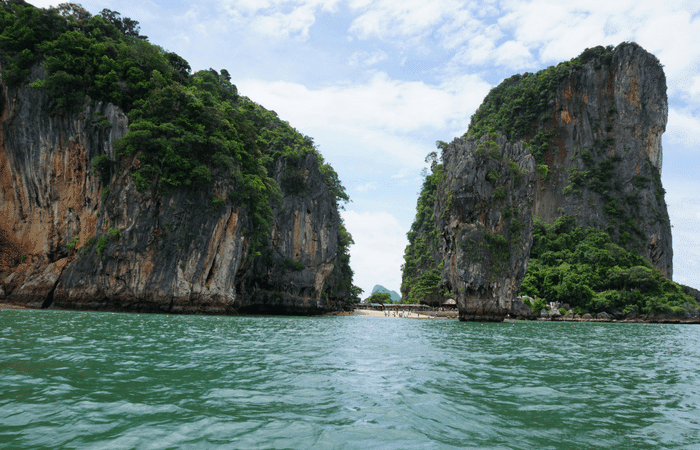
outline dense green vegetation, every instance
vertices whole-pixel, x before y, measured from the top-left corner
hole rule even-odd
[[[299,194],[305,188],[298,177],[302,161],[311,152],[319,159],[319,169],[338,207],[349,199],[335,171],[318,153],[312,139],[299,133],[276,115],[239,94],[227,71],[203,70],[192,74],[189,64],[179,56],[150,43],[140,33],[138,22],[106,9],[94,16],[77,4],[65,3],[48,10],[38,9],[19,0],[0,0],[0,58],[3,82],[13,87],[29,81],[32,70],[40,63],[45,71],[45,78],[33,80],[30,86],[44,91],[51,98],[53,114],[62,115],[81,110],[97,101],[110,102],[122,108],[128,116],[130,132],[115,144],[115,149],[120,156],[138,158],[140,165],[133,173],[138,189],[163,194],[172,189],[209,189],[215,180],[226,181],[228,199],[246,205],[255,226],[254,249],[269,234],[273,203],[283,194]],[[116,163],[103,154],[93,162],[93,173],[98,174],[103,184],[107,184]],[[278,158],[285,158],[288,168],[282,179],[282,189],[271,176],[273,163]],[[349,234],[341,226],[340,238],[346,265]],[[93,119],[96,126],[111,126],[103,117]],[[212,199],[213,206],[224,204],[227,197]]]
[[[439,254],[438,235],[434,214],[438,185],[444,174],[441,164],[437,164],[436,157],[432,154],[427,158],[435,163],[430,174],[426,173],[417,204],[417,212],[411,228],[407,235],[409,242],[404,255],[404,263],[402,267],[402,281],[401,290],[403,303],[419,303],[429,296],[437,295],[440,278],[441,267],[434,255]]]
[[[344,223],[341,221],[338,232],[338,248],[339,264],[334,266],[333,273],[340,273],[337,280],[333,285],[331,294],[336,295],[343,292],[349,292],[348,302],[359,302],[362,289],[352,284],[354,273],[349,264],[350,259],[349,246],[355,243],[352,237],[345,227]]]
[[[440,262],[436,268],[432,268],[421,273],[416,277],[414,279],[413,283],[409,285],[409,293],[407,299],[403,301],[403,303],[412,304],[418,304],[422,302],[427,302],[434,301],[435,298],[443,295],[443,293],[438,289],[441,282],[441,275],[442,265]]]
[[[633,252],[627,251],[613,242],[607,233],[589,228],[575,227],[573,217],[562,216],[551,226],[536,219],[533,234],[533,243],[527,274],[522,284],[520,294],[538,298],[538,307],[549,301],[568,303],[576,313],[610,311],[616,310],[626,313],[633,311],[645,315],[654,314],[677,313],[698,308],[695,300],[681,290],[680,286],[670,281],[652,268],[648,261]]]

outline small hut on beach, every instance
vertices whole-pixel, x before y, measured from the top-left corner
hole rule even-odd
[[[453,309],[457,308],[457,302],[453,299],[451,298],[442,303],[442,306],[446,308]]]

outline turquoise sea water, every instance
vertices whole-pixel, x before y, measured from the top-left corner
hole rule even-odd
[[[525,322],[485,324],[452,321],[354,317],[225,317],[148,315],[0,309],[0,449],[441,449],[474,448],[505,449],[654,449],[665,448],[700,449],[700,326]]]

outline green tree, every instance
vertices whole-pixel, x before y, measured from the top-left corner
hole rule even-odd
[[[362,300],[361,299],[360,297],[364,290],[357,286],[353,285],[350,290],[350,294],[349,301],[352,303],[358,303]]]
[[[366,299],[365,298],[365,303],[377,303],[381,304],[392,303],[391,298],[389,293],[382,293],[376,292],[372,294],[371,295],[371,296]]]
[[[147,36],[140,35],[140,29],[139,22],[127,17],[121,18],[121,13],[104,8],[99,14],[107,20],[119,30],[124,36],[140,39],[147,39]]]

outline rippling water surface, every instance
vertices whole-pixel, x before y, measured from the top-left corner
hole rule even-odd
[[[700,448],[700,326],[526,322],[485,324],[450,321],[354,317],[208,317],[14,310],[0,310],[0,449],[197,449],[220,448],[255,449],[406,449],[496,448],[510,449],[615,448]]]

